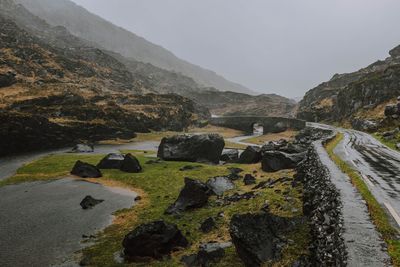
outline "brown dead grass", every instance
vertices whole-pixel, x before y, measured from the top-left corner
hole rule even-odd
[[[281,139],[290,140],[291,140],[295,137],[298,132],[299,131],[291,130],[287,130],[287,131],[280,133],[274,133],[248,138],[250,139],[246,139],[242,142],[245,142],[257,144],[263,144],[270,141],[277,141]]]

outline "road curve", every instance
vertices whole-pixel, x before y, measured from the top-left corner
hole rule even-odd
[[[385,210],[391,215],[393,224],[397,227],[400,227],[400,153],[389,148],[367,133],[349,129],[337,128],[321,124],[312,123],[308,124],[313,127],[328,128],[343,133],[344,137],[333,152],[358,171],[366,183],[370,191]]]

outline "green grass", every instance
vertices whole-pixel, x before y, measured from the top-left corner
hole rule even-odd
[[[400,139],[398,135],[393,139],[391,140],[387,140],[381,135],[377,133],[373,134],[372,135],[372,136],[383,144],[394,150],[398,150],[396,146]]]
[[[165,162],[154,164],[145,164],[148,159],[143,152],[133,151],[143,166],[143,173],[134,174],[124,173],[117,170],[103,170],[103,178],[90,180],[107,185],[127,187],[139,193],[142,198],[136,206],[116,212],[114,223],[98,234],[95,244],[83,250],[83,255],[89,259],[92,266],[180,266],[180,258],[197,250],[200,243],[211,241],[229,241],[229,222],[232,215],[237,213],[258,212],[266,200],[270,202],[271,212],[281,216],[290,217],[302,215],[301,186],[297,188],[291,188],[290,183],[278,184],[273,188],[260,190],[261,195],[251,200],[243,200],[227,206],[219,206],[216,202],[216,197],[211,197],[209,203],[206,207],[183,213],[180,219],[164,214],[165,209],[176,199],[184,183],[185,176],[205,181],[209,178],[230,173],[227,168],[233,166],[243,168],[247,174],[257,170],[256,176],[258,181],[279,178],[283,176],[293,176],[294,172],[289,170],[268,174],[262,172],[259,165],[244,165],[232,164],[221,166],[216,166],[201,164],[202,168],[183,172],[178,170],[183,166],[191,164],[186,162]],[[114,261],[114,254],[122,250],[121,242],[124,236],[131,230],[140,224],[159,219],[163,219],[171,223],[177,224],[179,228],[189,240],[191,244],[189,248],[174,253],[171,258],[163,261],[154,261],[141,264],[119,264]],[[86,155],[60,154],[46,157],[20,168],[16,175],[0,184],[0,186],[30,181],[55,179],[55,177],[65,177],[78,159],[95,165],[102,157],[101,155]],[[302,255],[308,253],[307,248],[309,241],[309,228],[304,224],[290,234],[289,238],[295,241],[284,248],[283,258],[272,266],[287,266]],[[215,216],[223,210],[226,216],[218,221],[218,229],[206,234],[200,233],[199,228],[202,221],[211,216]],[[227,250],[225,256],[217,266],[242,266],[233,246]],[[225,194],[240,193],[251,190],[251,186],[244,186],[240,179],[236,184],[236,188]],[[285,190],[290,191],[288,195],[294,199],[290,202],[286,201],[282,194]],[[297,211],[293,213],[292,209],[296,207]],[[282,191],[275,192],[276,188]]]
[[[378,230],[382,235],[384,239],[388,246],[388,251],[392,259],[394,266],[400,266],[400,242],[398,239],[398,230],[391,225],[388,215],[369,190],[367,186],[364,182],[360,175],[345,162],[339,157],[334,153],[334,148],[341,142],[343,138],[343,134],[338,134],[333,140],[326,145],[326,149],[328,153],[331,158],[343,172],[347,174],[350,178],[352,183],[358,190],[366,202],[368,207],[369,212],[372,219]]]

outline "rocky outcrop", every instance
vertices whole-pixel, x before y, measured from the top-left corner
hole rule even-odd
[[[288,233],[296,225],[295,220],[276,216],[266,212],[265,213],[255,214],[237,214],[232,217],[230,225],[230,234],[234,245],[239,256],[242,260],[245,266],[253,267],[260,266],[268,261],[279,259],[281,255],[282,248],[285,243],[285,239],[284,235]]]
[[[176,225],[167,223],[163,221],[156,221],[146,224],[142,224],[126,235],[122,243],[124,250],[124,255],[126,260],[131,261],[140,260],[144,258],[148,258],[161,259],[163,256],[168,255],[172,252],[180,248],[184,248],[188,246],[189,242],[182,234]]]
[[[223,138],[217,134],[204,134],[200,135],[178,135],[171,137],[167,137],[163,138],[159,147],[158,152],[158,157],[164,160],[175,161],[204,162],[218,163],[223,149],[225,145]]]
[[[99,169],[95,166],[88,163],[83,162],[79,160],[75,163],[75,164],[72,170],[71,169],[71,174],[74,175],[78,176],[82,178],[97,178],[102,177],[102,174]]]
[[[398,46],[390,51],[390,57],[376,62],[364,68],[352,73],[342,74],[335,74],[330,81],[321,84],[315,88],[308,91],[303,99],[300,103],[297,117],[303,119],[310,121],[347,121],[351,122],[354,119],[368,120],[375,119],[382,119],[384,115],[385,104],[390,103],[395,103],[396,99],[400,94],[399,84],[400,82],[400,57],[397,56]]]
[[[122,154],[118,153],[110,153],[104,157],[97,165],[97,168],[102,169],[120,169],[123,161],[124,160],[124,156]]]
[[[358,119],[353,119],[351,122],[352,127],[356,130],[364,131],[369,132],[373,132],[377,130],[378,128],[378,123],[370,120]]]
[[[199,208],[204,206],[208,203],[209,193],[209,189],[206,184],[202,183],[201,181],[188,178],[185,178],[185,184],[178,197],[176,201],[170,206],[168,208],[165,212],[167,214],[178,214],[186,210],[191,209]]]
[[[347,257],[344,241],[342,237],[343,229],[343,224],[340,195],[338,191],[331,181],[329,172],[321,162],[317,153],[312,146],[308,152],[305,160],[297,168],[297,179],[302,181],[304,190],[303,195],[303,210],[308,219],[311,237],[310,252],[310,259],[311,266],[345,266]]]
[[[118,138],[129,139],[135,137],[135,132],[147,132],[151,130],[172,130],[181,131],[190,125],[206,120],[210,115],[207,109],[182,96],[169,94],[161,95],[151,94],[143,81],[151,78],[132,74],[126,66],[115,57],[85,41],[77,38],[61,27],[52,27],[43,20],[31,14],[21,6],[17,6],[13,1],[0,1],[0,56],[0,70],[2,89],[0,103],[0,120],[4,122],[0,131],[0,155],[40,149],[69,146],[83,141],[94,142],[101,140]],[[19,79],[15,80],[14,73]]]

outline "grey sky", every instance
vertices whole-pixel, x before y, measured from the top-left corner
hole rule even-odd
[[[149,40],[168,49],[181,58],[204,67],[211,69],[231,80],[263,93],[277,93],[285,96],[294,97],[302,96],[307,90],[326,80],[330,79],[333,74],[354,71],[369,64],[378,59],[383,59],[388,56],[387,51],[400,43],[400,32],[397,28],[400,24],[400,0],[394,0],[172,0],[73,0],[90,11]]]

